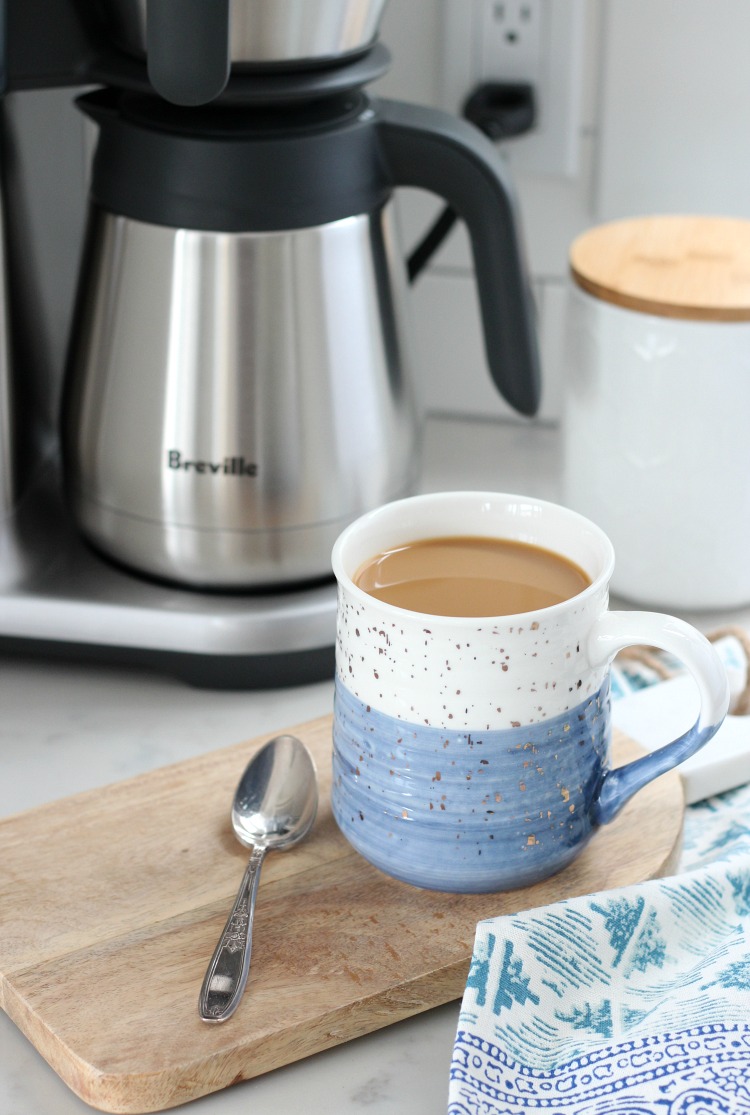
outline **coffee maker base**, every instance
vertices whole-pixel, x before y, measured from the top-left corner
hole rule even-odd
[[[307,588],[249,594],[210,594],[153,583],[116,567],[95,554],[72,526],[60,490],[55,467],[37,479],[12,515],[0,520],[0,653],[145,668],[177,677],[192,685],[212,689],[269,689],[333,679],[336,611],[336,590],[334,580]]]
[[[0,635],[0,654],[16,658],[72,661],[82,664],[94,663],[148,670],[158,674],[174,677],[196,688],[215,690],[243,690],[278,689],[330,680],[334,672],[334,646],[268,654],[205,654],[80,642],[7,637]]]

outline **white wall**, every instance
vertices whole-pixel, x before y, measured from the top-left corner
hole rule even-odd
[[[746,0],[586,0],[582,113],[579,132],[578,170],[574,178],[514,174],[539,315],[544,379],[541,421],[555,422],[559,416],[563,388],[560,357],[566,304],[568,247],[578,233],[605,220],[644,213],[693,212],[750,217],[750,3]],[[429,410],[494,417],[512,415],[491,385],[485,366],[467,238],[459,228],[414,289],[414,309],[421,361],[422,392]],[[381,36],[393,53],[393,68],[377,88],[382,94],[434,105],[442,103],[442,0],[390,0]],[[427,195],[404,190],[400,198],[405,244],[414,243],[440,205]],[[513,170],[512,141],[505,147]]]

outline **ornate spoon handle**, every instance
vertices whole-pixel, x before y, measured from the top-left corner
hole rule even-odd
[[[200,1015],[203,1021],[214,1023],[226,1021],[234,1012],[239,1004],[247,981],[250,964],[253,917],[260,871],[266,851],[265,847],[256,845],[253,850],[233,907],[206,972],[201,990],[199,1004]]]

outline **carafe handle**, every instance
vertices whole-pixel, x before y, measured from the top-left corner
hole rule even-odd
[[[373,105],[378,118],[381,146],[394,185],[423,188],[445,199],[466,223],[470,235],[481,309],[486,354],[490,372],[499,392],[514,409],[527,416],[537,413],[541,388],[540,365],[533,304],[514,197],[502,159],[491,142],[470,124],[439,110],[380,98]]]

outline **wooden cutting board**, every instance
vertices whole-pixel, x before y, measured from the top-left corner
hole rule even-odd
[[[228,1023],[210,1027],[198,1019],[197,1000],[204,973],[248,858],[230,831],[229,808],[235,785],[249,757],[267,736],[45,806],[0,821],[0,1005],[75,1093],[92,1106],[115,1113],[163,1110],[289,1063],[463,995],[477,920],[669,873],[678,857],[684,809],[680,778],[672,772],[643,790],[612,825],[600,831],[580,858],[562,874],[534,888],[496,895],[462,896],[423,891],[388,879],[351,850],[337,829],[330,810],[330,716],[290,729],[308,744],[317,762],[322,804],[312,837],[292,851],[268,856],[259,888],[250,979],[241,1007]],[[619,762],[639,751],[628,740],[616,739],[616,757]]]

